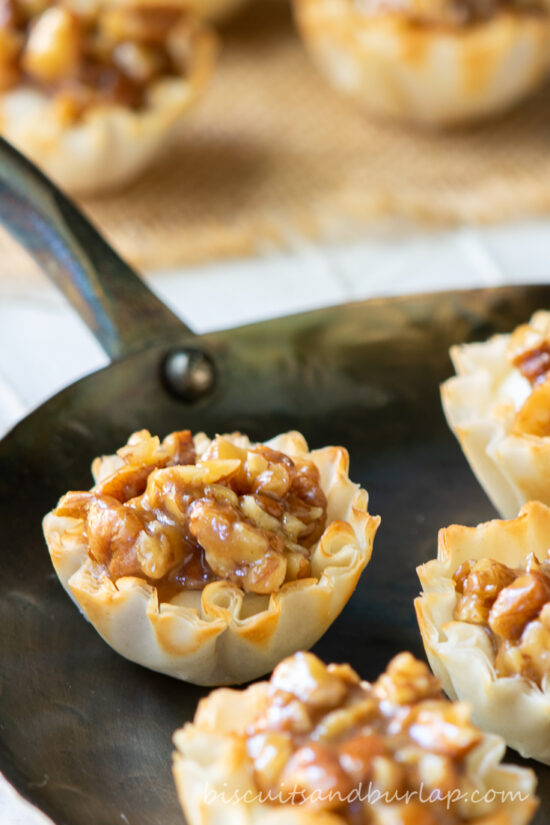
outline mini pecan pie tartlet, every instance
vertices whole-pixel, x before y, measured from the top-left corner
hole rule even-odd
[[[433,669],[450,697],[471,702],[474,708],[473,720],[484,729],[498,734],[523,755],[550,763],[550,509],[539,502],[525,504],[517,518],[509,521],[494,520],[473,528],[454,525],[439,532],[438,558],[417,568],[424,592],[414,603],[425,648]]]
[[[433,125],[453,125],[477,120],[505,110],[534,90],[544,79],[550,65],[550,9],[546,0],[365,0],[294,0],[298,25],[313,57],[335,87],[357,99],[374,113],[394,119]]]
[[[157,157],[172,137],[185,111],[201,90],[210,74],[215,46],[210,31],[191,17],[179,0],[114,0],[52,2],[20,0],[0,0],[0,133],[47,171],[56,182],[74,193],[91,193],[126,184]]]
[[[260,682],[243,691],[220,689],[201,701],[193,721],[175,733],[174,775],[181,803],[189,825],[273,823],[280,825],[454,825],[468,821],[481,825],[518,825],[529,822],[536,807],[534,775],[532,771],[500,763],[505,745],[499,737],[483,734],[470,721],[470,707],[464,703],[452,703],[443,698],[438,681],[425,665],[406,652],[396,656],[375,683],[363,682],[348,664],[325,665],[312,654],[298,653],[278,664],[269,682]]]
[[[349,599],[369,559],[380,518],[368,515],[368,494],[348,479],[349,454],[341,447],[328,447],[310,452],[304,439],[297,431],[280,435],[265,444],[254,444],[238,433],[212,439],[185,431],[173,433],[162,441],[144,431],[135,433],[117,455],[95,459],[92,468],[96,484],[89,492],[68,492],[44,521],[44,531],[53,563],[62,584],[100,634],[118,653],[142,665],[198,684],[211,685],[243,682],[268,672],[285,655],[312,644],[325,632]]]
[[[443,408],[449,425],[456,436],[476,476],[497,509],[504,518],[516,516],[522,504],[530,500],[538,500],[550,505],[550,312],[540,311],[533,315],[529,323],[518,327],[512,334],[496,335],[483,343],[466,344],[452,348],[450,353],[457,375],[443,383],[441,390]]]

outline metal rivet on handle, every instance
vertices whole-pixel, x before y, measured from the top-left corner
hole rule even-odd
[[[200,349],[187,347],[170,352],[165,359],[163,366],[164,379],[170,391],[179,398],[186,401],[196,401],[211,391],[215,383],[215,367],[210,357]]]

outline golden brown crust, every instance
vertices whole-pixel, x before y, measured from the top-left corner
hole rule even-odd
[[[122,655],[145,666],[198,684],[213,685],[244,682],[268,672],[280,659],[299,648],[309,648],[326,630],[345,606],[371,556],[374,537],[381,519],[368,515],[368,494],[348,479],[349,458],[342,447],[329,447],[308,453],[307,443],[299,433],[286,433],[266,443],[292,456],[309,458],[319,469],[322,488],[327,498],[327,528],[312,550],[311,563],[313,578],[290,582],[268,597],[246,592],[226,581],[213,582],[200,591],[183,591],[166,602],[159,603],[155,588],[142,579],[128,576],[117,580],[116,585],[105,575],[100,576],[89,558],[82,520],[48,514],[44,521],[44,531],[54,566],[65,589],[107,642]],[[101,477],[104,463],[110,471],[118,462],[109,457],[94,463],[96,478]],[[204,448],[204,435],[195,438],[198,453]]]
[[[474,708],[473,720],[484,729],[498,734],[523,755],[550,764],[550,673],[543,679],[541,687],[519,676],[499,678],[495,671],[495,653],[488,635],[482,626],[453,620],[458,598],[451,576],[464,561],[491,558],[513,567],[519,566],[531,552],[543,559],[550,544],[550,509],[536,501],[523,506],[518,517],[510,521],[494,520],[473,528],[454,525],[439,532],[438,558],[416,568],[424,591],[414,603],[425,649],[433,670],[440,679],[444,689],[450,697],[471,702]]]
[[[517,426],[518,415],[532,391],[528,381],[510,361],[508,351],[511,335],[497,335],[483,343],[461,345],[451,349],[451,356],[457,375],[447,380],[441,387],[442,404],[449,425],[456,436],[476,476],[497,509],[504,518],[513,518],[525,502],[536,499],[550,505],[550,438],[519,430]],[[550,334],[550,312],[540,311],[533,316],[529,324],[542,335]],[[546,390],[541,386],[537,392]]]
[[[294,0],[297,20],[307,46],[316,61],[335,87],[348,94],[377,114],[394,119],[433,125],[453,125],[477,120],[505,110],[534,90],[543,81],[550,65],[550,16],[546,13],[499,11],[487,20],[460,27],[418,23],[400,12],[367,13],[348,0]]]

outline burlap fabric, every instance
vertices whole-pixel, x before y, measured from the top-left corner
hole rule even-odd
[[[158,269],[248,254],[292,244],[302,239],[336,239],[364,234],[380,222],[411,221],[440,225],[461,222],[489,222],[550,212],[550,86],[503,119],[460,132],[435,134],[378,123],[334,92],[311,64],[293,28],[288,5],[280,0],[252,0],[251,4],[223,30],[219,65],[206,96],[191,112],[175,148],[139,182],[117,195],[85,202],[84,206],[122,254],[141,268]],[[14,277],[32,271],[25,257],[3,235],[0,239],[0,276]]]

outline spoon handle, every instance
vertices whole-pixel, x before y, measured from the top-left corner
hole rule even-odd
[[[36,261],[57,287],[61,290],[112,360],[143,349],[154,342],[192,336],[193,332],[148,288],[136,272],[113,250],[98,231],[70,199],[61,192],[39,169],[0,137],[0,221]]]

